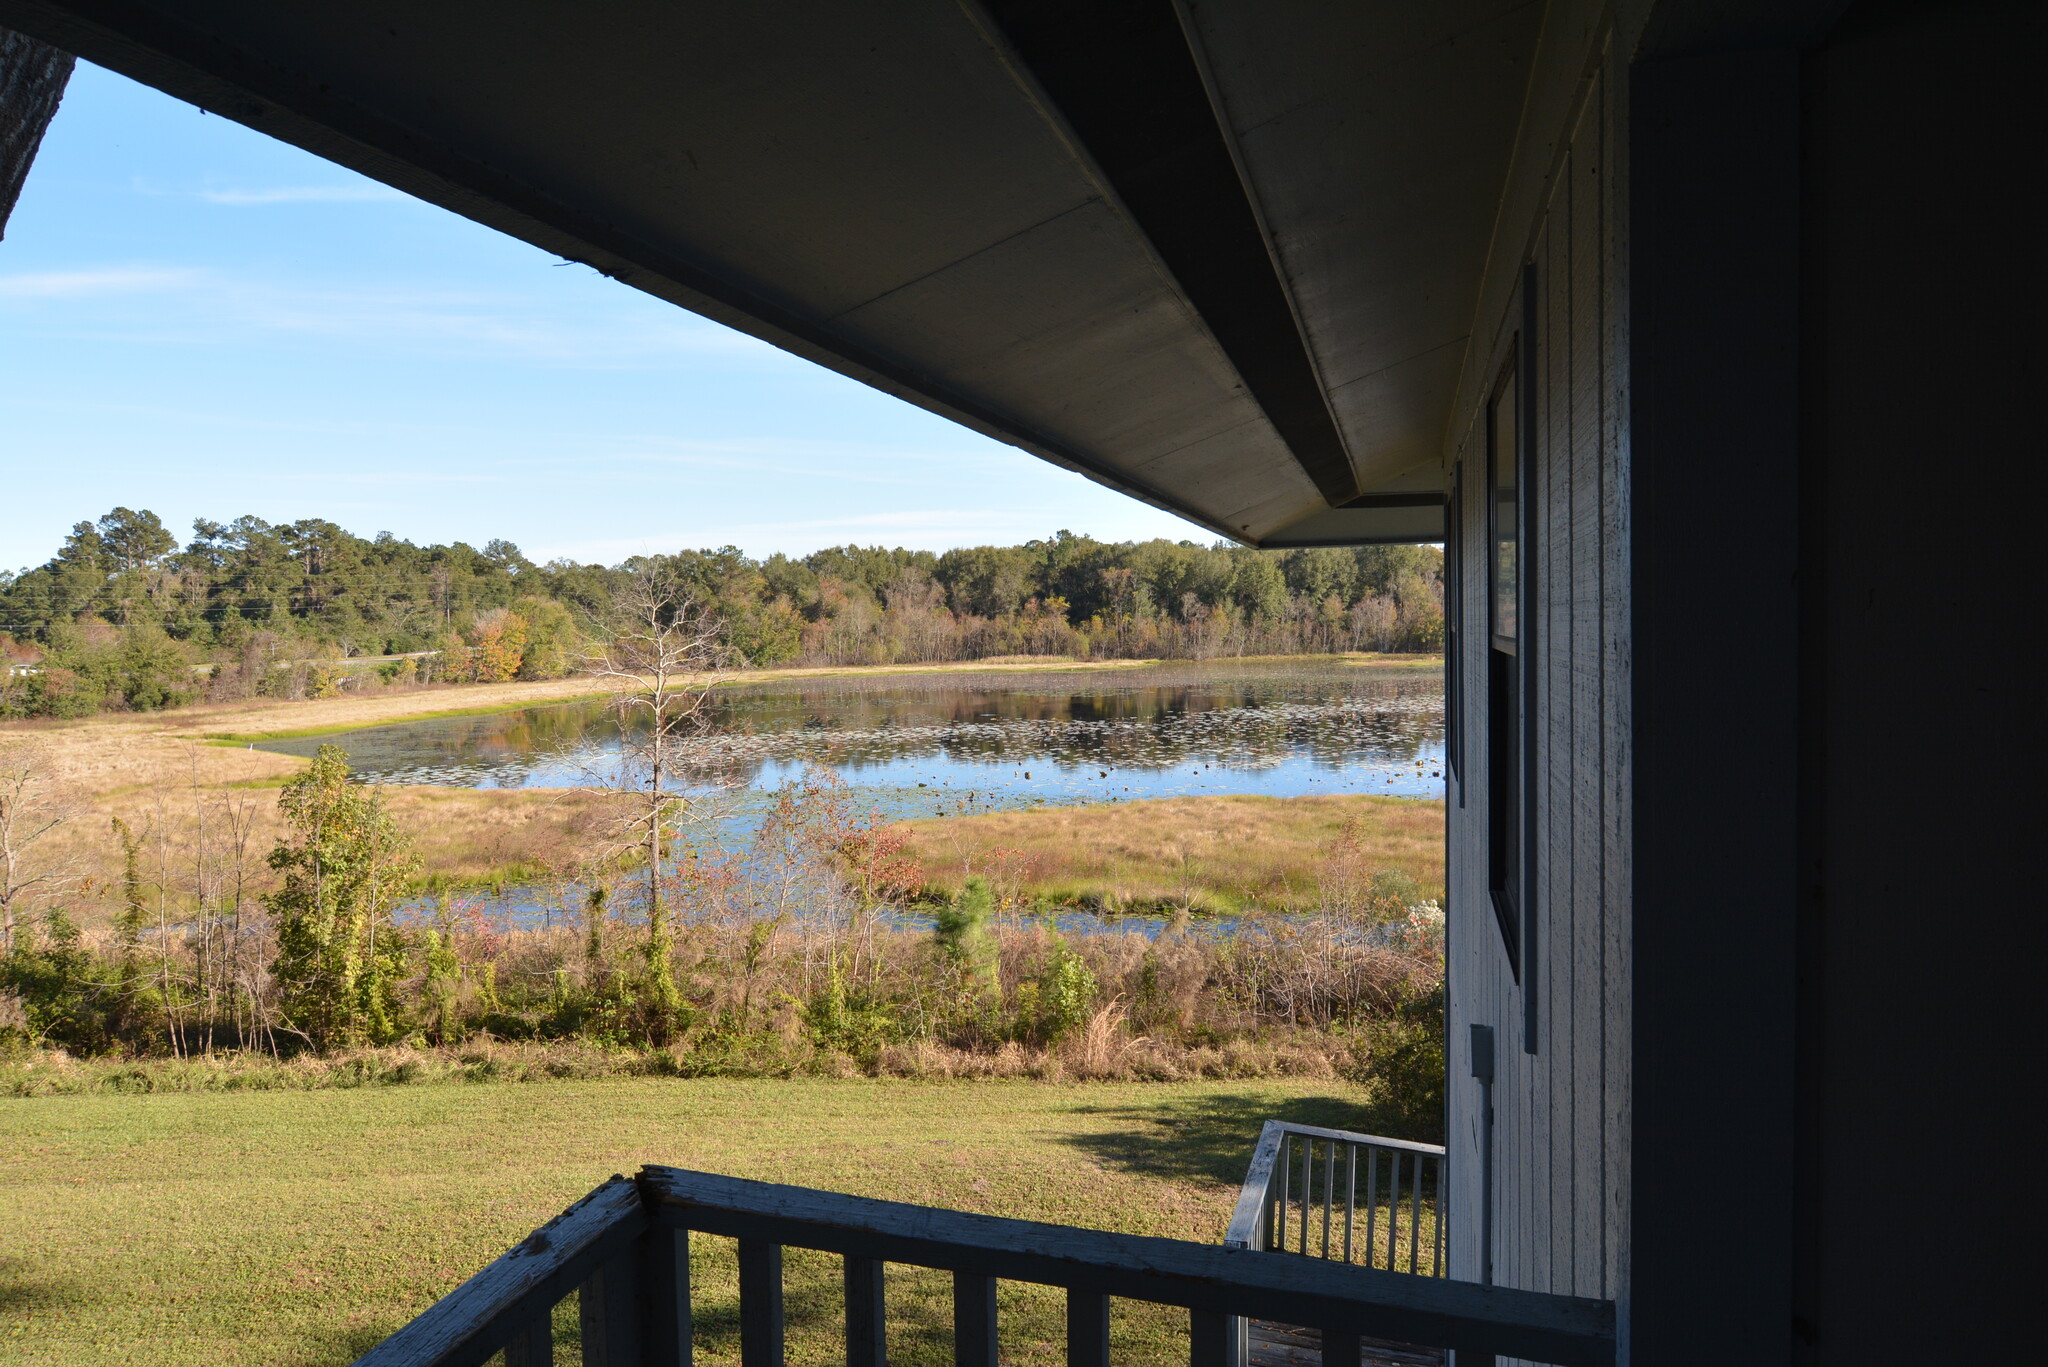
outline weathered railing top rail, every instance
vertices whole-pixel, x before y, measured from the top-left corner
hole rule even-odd
[[[1327,1336],[1365,1335],[1581,1367],[1605,1367],[1614,1360],[1611,1303],[1399,1274],[1170,1239],[1126,1235],[891,1202],[654,1166],[632,1182],[614,1178],[358,1361],[358,1367],[477,1367],[498,1348],[513,1345],[519,1363],[548,1361],[542,1328],[553,1302],[583,1285],[584,1358],[589,1367],[687,1367],[691,1349],[687,1238],[691,1230],[740,1240],[742,1358],[747,1367],[780,1367],[782,1356],[780,1249],[796,1247],[841,1254],[847,1259],[848,1357],[853,1367],[882,1367],[880,1269],[886,1262],[949,1270],[955,1274],[956,1354],[963,1367],[994,1367],[994,1285],[1001,1278],[1069,1289],[1069,1356],[1075,1367],[1106,1367],[1109,1296],[1189,1308],[1194,1314],[1193,1362],[1217,1361],[1225,1315],[1320,1327]]]
[[[538,1322],[544,1323],[553,1306],[586,1283],[597,1270],[627,1254],[651,1225],[637,1182],[617,1175],[509,1250],[358,1360],[354,1367],[478,1367]]]

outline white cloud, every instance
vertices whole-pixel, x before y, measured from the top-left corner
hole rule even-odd
[[[137,267],[117,267],[85,270],[26,273],[0,277],[0,298],[64,298],[91,295],[124,294],[187,288],[199,282],[202,273],[193,270]]]
[[[626,363],[659,363],[682,354],[725,353],[763,349],[756,340],[677,311],[673,319],[620,317],[619,312],[570,318],[528,299],[430,291],[303,289],[240,282],[224,292],[223,300],[234,324],[308,335],[396,342],[412,347],[452,344],[584,367]]]
[[[197,197],[213,204],[236,206],[267,205],[285,203],[337,203],[395,201],[410,199],[403,192],[380,184],[368,183],[357,185],[278,187],[252,190],[234,189],[198,191]]]
[[[630,369],[671,365],[689,356],[769,354],[768,344],[673,308],[632,297],[604,298],[595,309],[568,307],[538,291],[534,295],[410,288],[338,287],[323,281],[281,279],[187,268],[118,266],[0,276],[0,302],[133,296],[177,290],[188,292],[169,308],[140,301],[119,313],[52,312],[50,321],[67,335],[165,345],[237,344],[258,332],[340,340],[413,352],[520,358],[580,369]]]
[[[615,459],[652,463],[727,465],[755,469],[758,458],[773,458],[851,461],[898,461],[933,463],[951,466],[986,455],[988,450],[1003,449],[992,440],[980,451],[965,448],[928,450],[909,449],[900,444],[781,437],[700,439],[644,436],[633,438],[643,449],[616,453]]]

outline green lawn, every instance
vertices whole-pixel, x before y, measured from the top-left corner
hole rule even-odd
[[[316,1092],[67,1096],[0,1101],[0,1361],[54,1367],[105,1363],[341,1365],[607,1176],[653,1162],[956,1208],[1207,1241],[1219,1240],[1259,1123],[1270,1116],[1365,1128],[1345,1085],[1333,1083],[1087,1084],[629,1080],[518,1085],[447,1085]],[[938,1275],[890,1269],[891,1357],[906,1364],[951,1362],[949,1291]],[[792,1253],[788,1271],[792,1364],[825,1363],[840,1353],[835,1262]],[[730,1244],[694,1239],[702,1361],[738,1361]],[[1059,1303],[1051,1293],[1018,1286],[1003,1300],[1005,1359],[1048,1364],[1061,1360]],[[1118,1361],[1184,1362],[1183,1317],[1118,1302]]]

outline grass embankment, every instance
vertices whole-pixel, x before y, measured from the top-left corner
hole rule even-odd
[[[1320,904],[1319,874],[1342,836],[1351,835],[1354,857],[1368,867],[1407,874],[1426,897],[1441,898],[1444,875],[1444,803],[1361,794],[1283,798],[1243,795],[1185,797],[1094,806],[1052,808],[910,822],[912,849],[931,871],[933,891],[952,893],[973,872],[1013,880],[1020,895],[1039,902],[1120,911],[1235,913],[1252,908],[1310,912]]]
[[[1272,1116],[1370,1131],[1377,1121],[1330,1083],[1096,1085],[609,1081],[213,1095],[60,1097],[0,1104],[0,1358],[29,1367],[344,1364],[608,1175],[658,1163],[968,1210],[1205,1241],[1220,1239],[1259,1123]],[[940,1275],[890,1269],[890,1359],[910,1367],[951,1363],[950,1282]],[[792,1364],[843,1362],[836,1260],[792,1251],[787,1272]],[[701,1236],[692,1240],[700,1361],[737,1363],[736,1275],[729,1242]],[[1004,1286],[1004,1360],[1049,1366],[1063,1360],[1062,1300],[1036,1288]],[[1118,1302],[1114,1346],[1118,1362],[1185,1362],[1185,1315]],[[562,1309],[557,1363],[575,1364],[572,1306]]]

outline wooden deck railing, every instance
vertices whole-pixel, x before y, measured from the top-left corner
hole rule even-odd
[[[1122,1297],[1190,1311],[1190,1367],[1220,1367],[1229,1360],[1230,1317],[1256,1318],[1320,1328],[1328,1367],[1356,1361],[1356,1339],[1362,1335],[1577,1367],[1606,1367],[1614,1358],[1612,1304],[1160,1238],[1132,1236],[890,1202],[661,1167],[607,1182],[359,1359],[356,1367],[479,1367],[502,1349],[507,1367],[552,1367],[552,1308],[577,1293],[585,1367],[689,1367],[693,1360],[689,1241],[692,1232],[737,1240],[742,1367],[783,1367],[782,1252],[791,1247],[834,1253],[844,1258],[846,1355],[849,1367],[884,1367],[884,1266],[893,1263],[947,1271],[953,1276],[956,1367],[997,1367],[996,1285],[1003,1279],[1064,1288],[1067,1294],[1067,1359],[1070,1367],[1108,1367],[1110,1297]]]
[[[1275,1120],[1266,1122],[1254,1151],[1224,1243],[1229,1248],[1287,1252],[1427,1276],[1443,1276],[1444,1254],[1441,1211],[1444,1153],[1443,1147]]]

